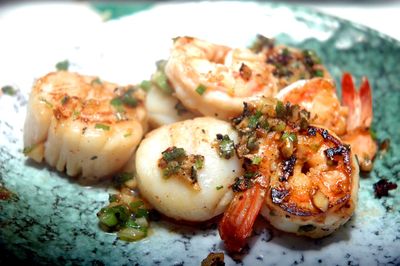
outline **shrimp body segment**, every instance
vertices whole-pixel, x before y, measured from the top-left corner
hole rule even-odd
[[[336,89],[332,80],[321,78],[316,78],[309,80],[300,80],[286,87],[279,92],[276,97],[284,102],[289,102],[293,104],[297,104],[311,113],[311,119],[312,123],[325,127],[331,130],[336,134],[340,136],[345,134],[347,125],[346,121],[348,113],[348,108],[341,105],[336,93]]]
[[[98,78],[79,75],[75,73],[61,71],[48,74],[37,81],[30,95],[24,129],[24,154],[40,163],[43,159],[50,165],[54,167],[59,171],[65,171],[70,176],[80,176],[82,182],[90,183],[102,177],[108,176],[121,169],[124,164],[128,161],[142,137],[146,127],[146,113],[143,102],[144,98],[143,92],[132,87],[122,87],[115,84],[100,81]]]
[[[310,113],[300,109],[298,105],[285,104],[274,99],[262,98],[260,100],[246,103],[242,116],[235,118],[233,122],[240,133],[240,141],[237,149],[238,155],[244,159],[245,175],[236,179],[233,188],[236,194],[219,227],[221,235],[228,249],[232,251],[238,251],[242,248],[246,238],[251,234],[251,226],[246,226],[250,223],[240,223],[243,212],[249,214],[248,220],[253,220],[259,212],[275,227],[284,231],[315,238],[330,234],[349,219],[354,211],[357,200],[359,173],[355,158],[350,149],[332,132],[326,129],[314,126],[309,124]]]
[[[209,117],[203,117],[182,121],[160,127],[148,133],[139,146],[136,155],[136,168],[138,185],[140,192],[145,199],[161,213],[176,220],[199,222],[208,220],[224,212],[232,199],[233,194],[229,186],[233,183],[235,174],[242,174],[241,162],[234,153],[233,142],[237,143],[237,134],[228,122]],[[232,143],[232,156],[228,159],[220,156],[215,146],[217,135],[229,136]],[[188,167],[188,163],[185,158],[201,158],[201,164],[196,162]],[[167,159],[176,156],[181,153],[183,159],[173,160]]]
[[[240,114],[243,102],[262,95],[267,96],[271,96],[275,95],[277,91],[276,80],[272,74],[273,66],[267,64],[264,55],[254,53],[248,49],[234,49],[221,45],[213,44],[205,41],[190,37],[180,37],[175,40],[173,46],[170,57],[165,68],[165,72],[169,80],[175,89],[176,97],[180,99],[185,106],[193,111],[197,111],[207,116],[215,116],[222,119],[226,119],[234,116]]]

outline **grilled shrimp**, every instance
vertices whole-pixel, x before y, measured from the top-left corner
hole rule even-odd
[[[170,56],[165,68],[165,72],[176,93],[176,97],[189,109],[207,116],[215,116],[221,119],[225,119],[240,114],[243,102],[262,95],[267,96],[271,96],[275,95],[277,91],[276,80],[272,74],[273,66],[266,64],[265,55],[253,53],[250,49],[234,49],[224,46],[210,43],[205,41],[190,37],[180,37],[175,40],[173,46]]]
[[[352,148],[357,157],[361,170],[366,171],[371,171],[373,166],[372,162],[377,152],[377,144],[372,137],[369,129],[371,125],[373,116],[372,103],[372,94],[368,79],[364,77],[361,83],[360,89],[357,93],[351,74],[345,72],[342,78],[342,105],[349,107],[349,112],[347,124],[347,133],[342,137],[343,141],[351,145]]]
[[[362,171],[370,171],[372,168],[372,161],[377,151],[377,145],[370,135],[369,128],[373,117],[372,108],[372,95],[368,80],[364,78],[359,92],[356,91],[351,75],[345,72],[342,79],[342,105],[337,97],[335,85],[331,80],[316,78],[309,80],[302,80],[294,83],[285,88],[278,93],[277,98],[293,104],[298,104],[310,112],[312,123],[328,128],[340,136],[344,142],[350,144],[357,158]]]
[[[114,84],[100,81],[98,78],[80,75],[75,73],[61,71],[48,74],[37,81],[33,88],[30,96],[24,130],[24,154],[40,163],[43,159],[51,166],[60,171],[65,171],[70,176],[81,176],[81,181],[90,183],[102,177],[108,176],[119,170],[130,158],[146,130],[146,111],[144,107],[144,92],[131,86],[123,87]]]
[[[246,238],[251,235],[253,223],[260,212],[274,227],[284,231],[315,238],[322,237],[330,234],[349,219],[354,211],[357,200],[359,173],[355,158],[348,147],[342,143],[334,133],[326,129],[314,126],[309,124],[310,113],[300,109],[298,105],[285,104],[274,99],[262,98],[258,101],[250,102],[246,104],[242,115],[232,120],[239,131],[240,138],[237,150],[239,157],[244,158],[245,174],[237,178],[232,187],[236,193],[219,226],[219,232],[228,250],[233,251],[240,251],[246,242]]]
[[[281,89],[298,80],[305,79],[309,79],[317,77],[331,78],[329,73],[325,67],[322,64],[321,60],[313,50],[302,50],[284,45],[276,45],[274,40],[258,34],[256,40],[251,47],[254,52],[262,54],[265,57],[268,64],[273,66],[273,75],[278,79],[278,88]]]
[[[136,167],[138,187],[143,197],[162,214],[177,220],[191,221],[198,222],[207,220],[222,213],[231,201],[233,194],[229,187],[233,181],[235,174],[242,174],[241,162],[236,156],[234,150],[234,142],[237,142],[237,134],[228,122],[209,117],[202,117],[163,126],[150,132],[140,144],[136,154]]]

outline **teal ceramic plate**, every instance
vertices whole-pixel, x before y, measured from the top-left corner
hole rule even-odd
[[[345,265],[400,264],[400,189],[392,191],[389,197],[378,199],[374,197],[373,184],[383,177],[398,183],[400,178],[400,118],[400,47],[399,43],[370,29],[303,8],[246,2],[196,3],[116,6],[101,4],[94,6],[72,3],[35,3],[3,6],[0,11],[0,34],[1,38],[0,63],[0,86],[10,85],[17,89],[16,96],[0,95],[0,184],[16,195],[9,200],[0,200],[0,265],[9,259],[27,260],[37,264],[64,265],[199,265],[209,252],[224,250],[215,226],[203,227],[184,227],[164,221],[152,223],[152,234],[142,241],[133,243],[117,241],[115,235],[105,233],[98,228],[96,213],[107,201],[110,188],[103,185],[88,187],[79,185],[66,176],[43,165],[34,164],[22,155],[22,130],[28,96],[33,80],[53,70],[57,62],[68,59],[70,63],[70,70],[98,76],[119,83],[135,83],[148,78],[155,67],[154,62],[167,56],[172,36],[190,35],[234,46],[248,46],[257,33],[274,37],[280,42],[318,51],[337,82],[344,71],[350,71],[358,80],[364,75],[368,76],[373,88],[374,119],[373,126],[379,141],[388,138],[392,141],[387,154],[378,154],[373,172],[361,178],[358,208],[353,218],[337,232],[326,238],[315,240],[300,238],[273,230],[261,218],[257,223],[256,233],[249,239],[249,247],[242,256],[233,258],[227,254],[225,261],[228,265],[239,263],[247,265],[276,265],[303,264]]]

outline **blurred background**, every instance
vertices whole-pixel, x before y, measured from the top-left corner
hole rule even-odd
[[[400,32],[399,28],[400,22],[400,1],[396,0],[324,0],[270,0],[262,2],[286,3],[311,7],[325,13],[355,22],[369,27],[379,31],[391,37],[400,41]],[[130,1],[126,0],[112,1],[50,1],[8,0],[0,0],[0,10],[6,6],[40,2],[70,2],[115,3],[136,3],[141,4],[159,2],[169,2],[167,1],[147,1],[143,0],[139,1]],[[189,2],[184,0],[169,1],[172,2]]]

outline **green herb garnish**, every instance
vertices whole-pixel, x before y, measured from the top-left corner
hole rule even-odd
[[[170,161],[186,156],[186,153],[184,149],[182,148],[178,148],[174,146],[162,152],[162,156],[166,161]]]
[[[206,88],[203,84],[199,84],[195,91],[200,95],[203,95],[205,93],[206,89]]]
[[[216,139],[217,145],[216,145],[218,153],[219,156],[226,159],[230,159],[233,155],[234,157],[235,150],[234,141],[230,139],[231,138],[227,135],[222,136],[222,134],[217,134],[217,138]]]
[[[101,85],[102,83],[102,82],[99,77],[97,77],[91,81],[91,85]]]
[[[23,154],[26,155],[27,155],[34,150],[37,146],[37,144],[35,144],[24,148],[23,150]]]
[[[140,84],[139,87],[145,91],[148,92],[150,90],[152,82],[151,84],[151,81],[147,80],[143,80]]]
[[[38,99],[40,100],[38,101],[44,102],[48,107],[52,108],[53,106],[53,104],[46,100],[46,99],[42,97]]]
[[[3,93],[7,95],[12,96],[16,95],[16,91],[12,86],[6,85],[5,87],[4,85],[1,89]]]
[[[69,99],[70,101],[70,96],[66,95],[65,94],[61,101],[61,104],[64,105],[67,103],[68,103]]]
[[[105,131],[106,131],[110,130],[110,126],[103,124],[99,124],[98,122],[96,125],[95,123],[95,128],[97,129],[101,129]]]
[[[225,186],[222,185],[220,185],[216,187],[216,190],[219,190],[223,188]]]
[[[286,132],[285,131],[282,135],[281,139],[283,140],[287,140],[286,139],[292,142],[296,142],[297,141],[297,137],[295,133]]]
[[[58,72],[59,71],[66,71],[70,68],[69,67],[70,64],[68,60],[66,60],[58,62],[55,66]]]
[[[255,155],[252,159],[252,164],[258,165],[262,161],[262,157],[256,156]]]

